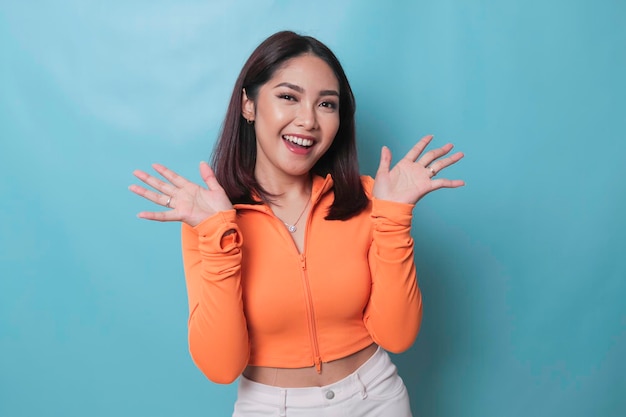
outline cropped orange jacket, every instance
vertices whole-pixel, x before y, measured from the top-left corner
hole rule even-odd
[[[189,349],[194,362],[209,379],[218,383],[230,383],[236,379],[247,365],[292,368],[315,366],[348,356],[375,342],[390,352],[402,352],[412,345],[418,332],[422,314],[421,294],[417,284],[413,255],[413,240],[410,234],[413,205],[373,199],[371,193],[374,181],[371,177],[361,177],[371,203],[360,214],[344,221],[323,219],[333,201],[332,178],[314,177],[311,199],[311,211],[307,219],[303,252],[299,253],[287,229],[267,205],[235,205],[235,209],[217,213],[195,227],[183,225],[182,232],[183,257],[189,302]],[[224,236],[229,229],[236,232]]]

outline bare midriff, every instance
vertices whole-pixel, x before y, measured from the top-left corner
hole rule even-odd
[[[249,366],[244,370],[243,375],[250,380],[260,383],[268,385],[286,388],[318,387],[328,385],[338,381],[346,377],[354,372],[370,358],[377,351],[377,344],[372,344],[367,347],[355,353],[343,358],[329,362],[323,362],[320,373],[318,373],[315,366],[303,368],[277,368],[271,367]]]

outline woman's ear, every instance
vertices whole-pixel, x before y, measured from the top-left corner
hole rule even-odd
[[[242,92],[242,116],[250,123],[254,122],[255,112],[255,106],[254,101],[248,98],[245,87]]]

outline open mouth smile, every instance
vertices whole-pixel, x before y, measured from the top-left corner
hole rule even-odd
[[[310,148],[315,143],[313,140],[295,136],[289,135],[283,135],[282,138],[287,141],[298,146],[305,148]]]

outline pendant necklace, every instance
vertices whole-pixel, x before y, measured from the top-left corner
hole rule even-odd
[[[290,233],[295,233],[297,230],[297,225],[300,219],[306,210],[310,202],[310,196],[302,211],[298,217],[294,224],[288,224],[288,223],[283,221],[283,222],[287,228]]]

